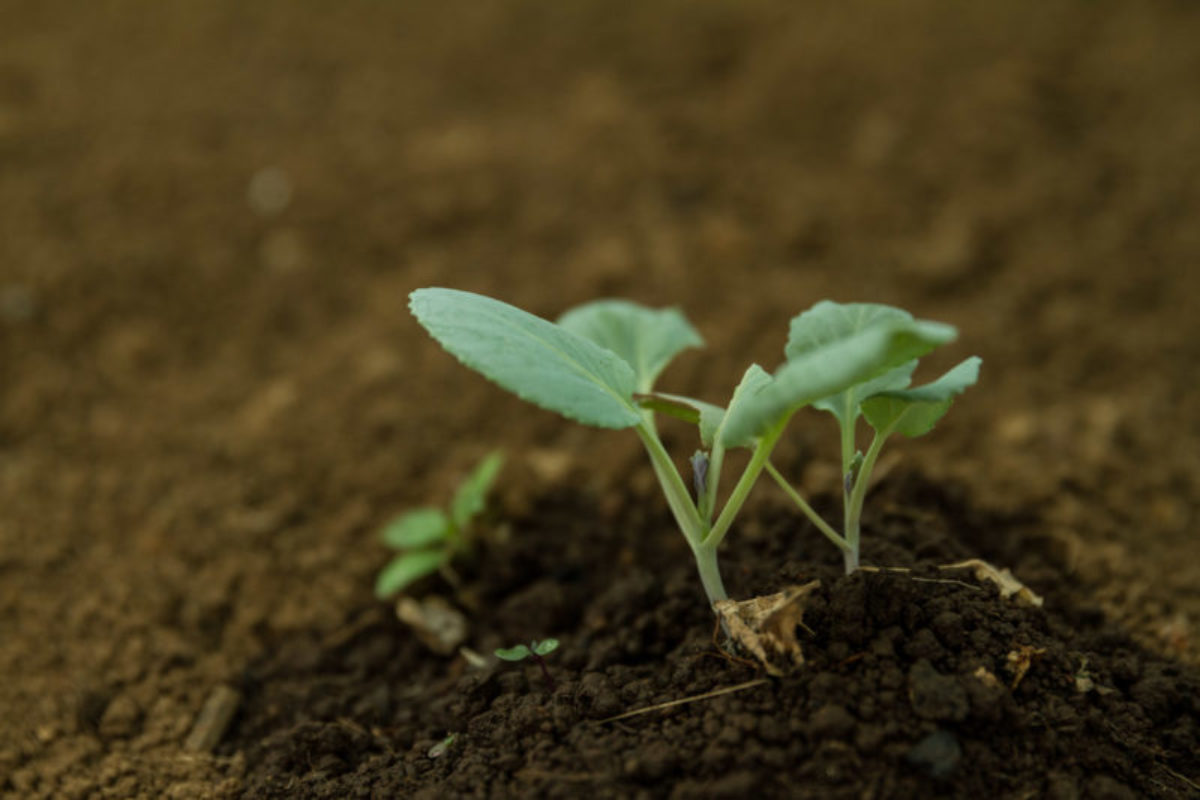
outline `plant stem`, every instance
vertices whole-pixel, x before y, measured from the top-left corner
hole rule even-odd
[[[711,605],[721,600],[726,600],[727,596],[720,573],[717,557],[717,548],[703,543],[693,548],[693,553],[705,592]]]
[[[856,429],[858,414],[853,405],[853,400],[848,391],[842,415],[839,419],[841,434],[842,466],[842,473],[843,479],[849,471],[856,449]]]
[[[702,543],[714,549],[719,546],[757,479],[764,468],[791,415],[778,422],[761,437],[748,464],[716,521]]]
[[[651,430],[639,424],[637,430],[650,457],[660,484],[680,530],[691,548],[710,605],[727,597],[719,571],[717,560],[716,546],[708,546],[705,541],[709,526],[701,516],[675,466],[658,438]]]
[[[699,513],[705,524],[711,526],[713,513],[715,509],[725,449],[720,442],[716,441],[713,445],[709,461],[707,480],[704,494],[699,503]]]
[[[845,552],[850,549],[848,542],[817,514],[799,492],[795,490],[779,471],[768,461],[765,468],[770,475],[816,527],[821,532],[840,549]]]
[[[541,669],[544,679],[550,692],[553,693],[555,689],[555,683],[550,673],[543,657],[534,652],[530,651],[530,656],[536,661]]]
[[[845,563],[847,575],[859,567],[860,524],[863,505],[871,473],[884,443],[891,432],[891,427],[883,430],[877,431],[860,467],[854,485],[846,502],[845,511],[846,524],[845,537],[850,549],[845,552]]]
[[[662,489],[679,528],[693,548],[704,540],[707,528],[700,516],[688,490],[673,462],[655,433],[644,425],[638,425],[636,429],[647,451]]]

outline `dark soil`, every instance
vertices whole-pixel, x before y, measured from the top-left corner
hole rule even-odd
[[[873,515],[867,557],[914,570],[840,575],[834,550],[784,512],[754,521],[727,559],[733,593],[741,596],[820,576],[823,586],[806,607],[805,668],[794,677],[756,682],[739,691],[616,720],[623,713],[761,679],[754,665],[722,650],[681,539],[660,514],[630,513],[651,499],[632,497],[606,514],[592,497],[564,492],[549,496],[512,522],[520,537],[488,551],[476,591],[481,607],[470,615],[474,641],[484,650],[549,634],[563,635],[563,646],[551,656],[553,691],[534,666],[470,668],[462,658],[436,659],[376,605],[352,610],[336,639],[290,638],[270,643],[271,653],[241,678],[248,701],[236,734],[222,749],[247,754],[246,796],[254,797],[520,796],[827,797],[1186,797],[1196,790],[1186,777],[1200,770],[1200,672],[1147,652],[1097,614],[1021,607],[989,586],[931,567],[973,555],[972,536],[1023,538],[1025,523],[975,515],[928,484],[907,482],[881,491],[883,505],[919,496],[928,512],[916,520],[897,506]],[[1065,578],[1048,567],[1039,577],[1052,586]],[[1029,671],[1019,676],[1013,659],[1023,652]],[[434,748],[448,735],[455,736],[443,753]]]
[[[1200,663],[1200,304],[1200,6],[1190,2],[799,3],[771,0],[377,3],[0,0],[0,792],[15,798],[714,794],[1026,797],[1188,797],[1199,781],[1195,664]],[[721,403],[748,363],[778,364],[788,319],[820,298],[889,302],[958,326],[963,336],[929,371],[977,353],[984,375],[931,436],[890,445],[866,526],[867,563],[919,569],[840,579],[833,550],[761,487],[722,553],[727,585],[739,598],[819,577],[800,674],[615,722],[613,715],[759,679],[757,672],[719,651],[692,566],[634,436],[579,428],[503,394],[441,352],[406,313],[407,293],[430,284],[485,292],[547,316],[603,295],[683,308],[709,343],[666,371],[661,387]],[[376,530],[399,510],[448,498],[459,475],[495,446],[509,453],[488,528],[500,537],[466,576],[477,595],[469,645],[480,653],[533,636],[558,636],[552,694],[531,665],[484,672],[427,652],[370,591],[387,556]],[[817,499],[836,489],[834,425],[815,412],[798,416],[775,462]],[[1016,607],[975,585],[933,582],[936,565],[977,554],[1012,571],[1046,597],[1043,611]],[[681,464],[696,446],[688,431],[663,425]],[[1015,689],[1007,655],[1041,651]]]

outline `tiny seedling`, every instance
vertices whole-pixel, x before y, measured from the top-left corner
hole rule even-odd
[[[458,290],[426,287],[410,294],[410,310],[427,331],[460,362],[528,401],[584,424],[612,429],[632,428],[641,439],[678,527],[689,544],[710,604],[727,598],[719,570],[716,553],[793,415],[808,404],[834,411],[843,422],[843,443],[852,453],[843,459],[848,488],[846,533],[842,536],[821,520],[818,527],[846,553],[847,569],[857,566],[858,522],[869,475],[883,440],[893,432],[920,436],[946,411],[953,396],[975,380],[979,360],[969,359],[936,382],[917,389],[906,389],[917,358],[956,337],[952,326],[919,320],[896,308],[823,302],[793,320],[786,361],[773,375],[754,363],[745,372],[726,407],[653,390],[658,375],[681,351],[704,344],[700,336],[678,309],[650,309],[627,301],[607,300],[584,304],[551,322],[494,299]],[[656,432],[656,413],[664,413],[696,425],[703,448],[691,457],[692,487],[686,483]],[[751,450],[748,461],[722,504],[718,496],[727,452],[743,448]],[[854,455],[853,427],[862,413],[880,434],[860,462]],[[820,519],[795,490],[788,489],[814,523]]]
[[[497,451],[485,457],[458,487],[449,508],[423,507],[406,512],[388,523],[381,532],[382,541],[390,547],[400,551],[378,575],[375,586],[376,596],[384,600],[401,591],[414,582],[435,572],[448,573],[451,560],[469,550],[471,545],[471,523],[485,508],[487,494],[503,462],[503,454]]]
[[[532,658],[540,667],[545,681],[550,691],[553,692],[555,684],[546,664],[544,657],[558,648],[559,642],[555,639],[547,639],[543,640],[532,640],[528,645],[520,644],[510,648],[495,649],[494,654],[501,660],[512,662],[518,662]]]

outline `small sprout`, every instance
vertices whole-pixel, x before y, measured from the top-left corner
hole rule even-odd
[[[485,508],[487,494],[503,462],[503,454],[496,450],[484,458],[459,486],[448,510],[432,507],[419,508],[400,515],[385,526],[380,535],[384,543],[400,552],[378,575],[375,587],[376,596],[385,600],[416,581],[438,571],[448,572],[451,559],[471,550],[470,524]]]
[[[427,753],[427,757],[431,759],[438,759],[446,754],[457,738],[456,734],[450,733],[444,739],[430,747]]]
[[[543,657],[557,649],[559,645],[558,640],[553,638],[542,640],[533,640],[528,644],[519,644],[513,647],[496,649],[494,653],[501,660],[512,662],[518,662],[532,658],[540,667],[545,681],[550,691],[554,690],[555,684]]]

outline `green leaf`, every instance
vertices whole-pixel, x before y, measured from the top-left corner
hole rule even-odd
[[[485,508],[487,495],[503,463],[503,452],[494,450],[480,462],[473,471],[459,486],[451,505],[451,517],[460,532],[478,514]]]
[[[840,304],[833,301],[824,300],[793,318],[789,326],[789,336],[785,349],[786,359],[791,360],[839,341],[876,325],[913,322],[911,313],[898,308],[881,304],[861,303]]]
[[[788,341],[785,350],[788,359],[798,358],[806,353],[879,324],[888,324],[913,322],[912,314],[902,309],[881,304],[861,303],[841,304],[830,301],[821,301],[791,321]],[[843,392],[812,402],[815,408],[833,413],[843,428],[856,422],[860,413],[860,404],[863,399],[879,392],[907,388],[918,361],[912,360],[871,380],[852,387]]]
[[[929,432],[949,409],[955,397],[977,381],[981,363],[979,357],[969,357],[932,383],[904,391],[884,392],[866,400],[863,404],[863,412],[870,424],[878,431],[893,431],[909,437],[917,437]]]
[[[375,587],[376,596],[381,599],[385,599],[402,590],[412,583],[437,571],[444,561],[444,551],[436,549],[410,551],[393,559],[378,575]]]
[[[642,419],[631,398],[636,384],[633,370],[620,356],[555,324],[497,300],[464,291],[441,288],[416,289],[410,296],[410,310],[426,330],[460,362],[528,401],[582,423],[607,428],[626,428],[638,424]]]
[[[950,325],[893,318],[869,326],[862,330],[838,337],[828,338],[796,351],[797,355],[777,371],[772,382],[727,413],[721,439],[728,447],[752,439],[809,403],[839,393],[897,367],[954,338],[957,331]]]
[[[499,658],[506,661],[521,661],[527,658],[532,654],[530,650],[524,643],[510,648],[495,649],[494,654]]]
[[[916,358],[877,377],[854,386],[842,392],[812,402],[814,408],[832,413],[842,426],[852,425],[858,420],[863,400],[881,392],[901,390],[909,386],[912,374],[919,362]]]
[[[736,415],[738,409],[769,386],[773,380],[770,374],[757,364],[752,364],[746,371],[731,397],[729,409],[723,413],[718,425],[709,436],[713,440],[719,435],[725,448],[748,447],[753,445],[754,436],[745,436],[738,438],[731,438],[724,435],[727,424],[726,420]]]
[[[444,512],[436,508],[429,507],[412,510],[396,518],[386,525],[381,533],[382,541],[390,547],[398,549],[409,549],[428,545],[448,539],[450,522]]]
[[[649,392],[658,376],[671,360],[684,349],[703,346],[703,339],[677,308],[652,309],[624,300],[602,300],[585,304],[570,310],[559,318],[558,324],[565,329],[617,354],[634,370],[637,392]]]
[[[533,652],[540,656],[546,655],[552,652],[558,648],[559,644],[558,639],[548,639],[534,642]]]

